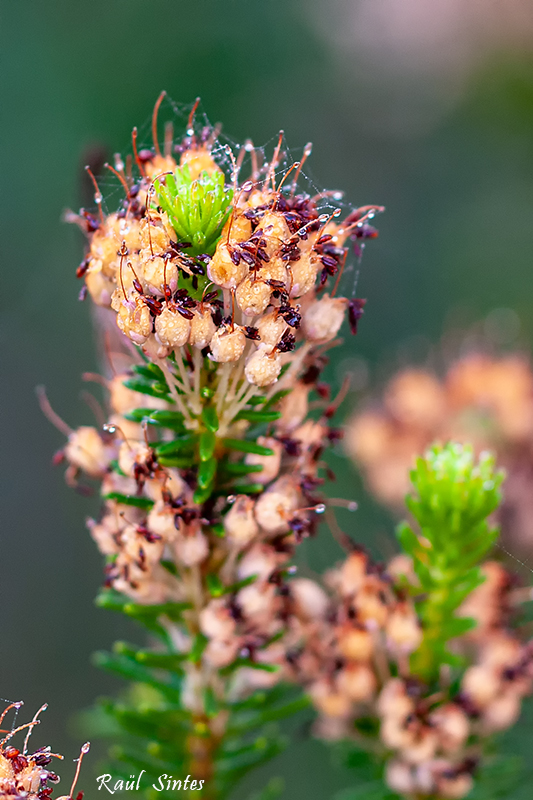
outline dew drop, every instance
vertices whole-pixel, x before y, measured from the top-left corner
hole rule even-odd
[[[323,514],[326,510],[326,505],[322,503],[320,503],[315,506],[314,510],[316,514]]]

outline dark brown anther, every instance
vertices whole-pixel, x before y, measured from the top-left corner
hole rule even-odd
[[[85,258],[78,267],[76,271],[76,277],[79,278],[83,277],[86,273],[90,263],[89,258]]]
[[[252,326],[245,326],[244,329],[245,336],[249,339],[256,341],[260,341],[260,337],[258,329]]]
[[[295,336],[287,330],[282,336],[275,349],[281,353],[285,353],[290,352],[294,349],[295,345]]]
[[[162,313],[163,307],[162,302],[152,297],[148,296],[143,296],[144,301],[151,312],[154,316],[158,316]]]
[[[353,335],[357,334],[358,323],[364,312],[364,308],[366,303],[366,299],[354,298],[348,302],[348,317],[351,331]]]

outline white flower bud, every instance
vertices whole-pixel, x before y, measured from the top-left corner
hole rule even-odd
[[[140,442],[136,442],[124,441],[120,446],[118,454],[118,464],[123,473],[128,476],[134,477],[134,469],[136,464],[144,464],[150,456],[150,450],[144,441]]]
[[[109,307],[111,304],[111,299],[115,288],[115,284],[113,280],[104,274],[102,267],[102,262],[93,259],[85,275],[85,282],[90,295],[95,304],[104,307]]]
[[[222,326],[215,331],[210,343],[212,360],[220,363],[233,362],[238,361],[244,351],[246,344],[246,338],[241,328],[236,325],[232,331],[231,326]]]
[[[274,454],[270,456],[265,456],[251,453],[246,455],[245,463],[249,465],[262,465],[262,472],[253,473],[253,478],[254,482],[265,484],[275,479],[279,473],[283,448],[281,444],[278,440],[271,437],[265,437],[261,436],[256,440],[259,445],[272,449]]]
[[[175,515],[175,510],[161,500],[159,500],[154,505],[150,511],[147,518],[147,526],[150,531],[162,537],[167,541],[171,541],[177,538],[177,532],[174,521]]]
[[[252,274],[247,275],[239,284],[236,291],[236,301],[238,306],[245,316],[252,317],[263,313],[269,304],[272,292],[271,286],[263,280],[262,281],[261,270],[258,275]]]
[[[216,330],[216,327],[209,309],[200,307],[194,310],[194,316],[190,323],[190,336],[189,341],[191,345],[201,350],[210,344],[212,337]]]
[[[510,689],[501,693],[491,701],[484,710],[481,720],[482,726],[485,734],[490,734],[507,729],[516,723],[520,715],[521,707],[520,697],[516,691]]]
[[[162,477],[148,478],[145,483],[144,489],[147,496],[154,501],[161,501],[163,498],[163,491],[168,492],[174,498],[179,498],[190,491],[186,483],[181,477],[176,469],[165,468],[165,472]]]
[[[392,678],[384,686],[379,696],[377,704],[377,710],[380,716],[387,716],[396,718],[402,720],[414,711],[414,703],[411,697],[409,697],[405,684],[400,678]]]
[[[397,606],[388,617],[385,629],[388,645],[391,650],[402,654],[409,654],[415,651],[421,643],[423,635],[418,618],[413,609],[405,604]]]
[[[344,693],[354,702],[358,703],[370,701],[375,693],[377,688],[377,680],[373,671],[368,665],[360,663],[348,664],[340,673],[336,681],[340,691]]]
[[[350,717],[352,710],[352,703],[349,697],[343,692],[337,690],[327,678],[322,678],[310,685],[309,694],[314,704],[321,713],[327,716],[336,717]]]
[[[257,327],[262,343],[266,345],[275,346],[280,340],[287,327],[285,320],[278,314],[276,309],[273,309],[262,316],[257,323]]]
[[[129,338],[136,344],[142,345],[146,342],[152,331],[152,319],[149,310],[140,295],[135,295],[133,301],[128,301],[128,306],[121,302],[118,308],[117,318],[117,325],[123,332]]]
[[[298,261],[290,263],[290,268],[292,280],[290,292],[290,297],[295,298],[302,297],[312,290],[315,284],[320,263],[318,257],[313,254],[302,253],[301,257]]]
[[[459,750],[467,740],[470,732],[470,722],[468,717],[461,707],[451,702],[439,707],[431,713],[429,718],[430,724],[438,731],[440,749],[447,753],[453,753]]]
[[[373,640],[371,634],[363,627],[348,623],[337,631],[338,643],[338,647],[341,654],[349,660],[356,661],[368,661],[372,657],[374,650]]]
[[[181,535],[175,540],[174,546],[177,557],[180,562],[188,567],[201,563],[209,555],[209,547],[207,539],[203,533],[199,522],[196,520],[186,528],[180,524],[180,531]]]
[[[188,341],[191,329],[191,322],[170,306],[165,306],[160,315],[156,317],[155,324],[156,337],[161,344],[172,348],[184,346]]]
[[[210,638],[221,639],[228,639],[235,634],[236,627],[236,623],[231,615],[225,599],[221,598],[217,598],[210,601],[203,609],[200,614],[199,622],[201,632],[206,636]]]
[[[308,385],[298,382],[290,392],[282,400],[280,405],[281,417],[276,423],[276,427],[280,430],[286,433],[292,432],[300,425],[307,415],[308,411],[308,397],[310,389]]]
[[[247,275],[249,270],[245,262],[241,260],[238,265],[234,263],[231,257],[229,248],[225,239],[221,239],[218,244],[214,255],[207,268],[209,279],[219,286],[225,289],[235,289]]]
[[[256,501],[255,512],[256,519],[263,530],[270,534],[283,533],[289,530],[288,522],[294,514],[300,504],[300,494],[292,478],[288,476],[283,476],[270,486]]]
[[[265,249],[268,255],[272,257],[279,249],[282,243],[290,238],[290,231],[284,215],[280,212],[268,211],[261,220],[260,225],[267,243]]]
[[[346,298],[331,298],[328,294],[324,294],[322,298],[313,302],[307,309],[304,314],[302,320],[303,326],[306,336],[310,341],[323,343],[328,342],[335,338],[342,324],[347,303]]]
[[[247,380],[252,384],[261,387],[269,386],[276,382],[281,371],[282,365],[280,356],[278,352],[267,346],[261,344],[246,360],[245,373]]]
[[[239,495],[224,518],[224,526],[227,537],[231,544],[239,547],[243,547],[250,543],[257,536],[259,529],[254,514],[254,500],[246,495]]]
[[[315,581],[305,578],[295,578],[290,583],[290,592],[294,605],[295,613],[304,620],[317,620],[325,617],[329,604],[329,600],[327,595],[323,589]]]
[[[178,269],[175,264],[158,256],[151,257],[147,254],[146,260],[142,262],[142,276],[138,275],[142,280],[144,288],[148,290],[148,292],[161,297],[165,296],[165,286],[169,288],[172,293],[176,291],[178,284]]]
[[[92,427],[84,426],[77,429],[71,433],[64,449],[65,458],[75,467],[81,470],[91,477],[102,478],[106,471],[113,456],[113,448],[105,445],[97,430]]]
[[[229,233],[229,243],[238,243],[246,241],[250,238],[252,231],[251,221],[243,214],[234,210],[223,228],[221,235],[221,240],[227,241]]]
[[[269,545],[262,543],[256,543],[247,551],[239,562],[237,567],[238,579],[241,580],[255,576],[260,580],[267,580],[271,575],[286,558],[278,553]]]
[[[400,760],[393,760],[388,762],[386,769],[386,781],[389,788],[401,795],[414,795],[416,787],[412,766]]]
[[[493,702],[501,690],[501,681],[495,670],[488,665],[472,665],[464,673],[461,685],[462,690],[467,694],[478,708],[483,709]]]

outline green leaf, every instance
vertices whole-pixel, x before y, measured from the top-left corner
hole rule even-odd
[[[198,633],[194,640],[188,657],[191,662],[195,663],[199,662],[206,647],[208,642],[208,638],[201,633]]]
[[[215,458],[211,458],[207,461],[201,461],[198,470],[198,485],[201,489],[205,489],[211,485],[215,477],[217,466],[217,461]]]
[[[224,462],[222,466],[224,472],[233,476],[243,476],[249,474],[257,473],[263,471],[263,466],[260,464],[247,464],[240,462]]]
[[[132,378],[124,381],[123,383],[125,387],[140,393],[159,398],[163,398],[170,402],[172,402],[167,385],[156,381],[150,381],[139,378]]]
[[[240,452],[251,453],[263,456],[270,456],[274,455],[274,451],[270,448],[262,446],[252,441],[226,438],[223,441],[225,447],[230,450],[234,450]]]
[[[148,510],[152,508],[154,504],[154,501],[146,497],[138,496],[125,495],[118,492],[111,492],[103,496],[105,500],[114,500],[122,504]]]
[[[161,457],[183,456],[184,453],[188,451],[192,451],[196,437],[195,433],[187,433],[168,442],[157,445],[154,449],[157,457],[163,456]]]
[[[259,424],[272,422],[278,420],[282,414],[278,411],[260,410],[262,411],[248,410],[244,410],[239,412],[235,418],[237,420],[246,420],[250,422]]]
[[[206,430],[201,433],[199,439],[199,456],[201,461],[207,461],[213,456],[216,444],[216,436],[212,431]]]
[[[213,433],[217,433],[219,426],[219,422],[217,412],[215,407],[211,405],[205,405],[202,410],[202,420],[207,430]]]

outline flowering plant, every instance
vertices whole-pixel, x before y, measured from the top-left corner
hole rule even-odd
[[[530,647],[508,630],[512,593],[506,570],[486,558],[497,535],[486,520],[498,505],[501,477],[489,456],[476,462],[470,448],[452,445],[429,451],[412,474],[415,493],[407,505],[417,525],[399,528],[403,553],[381,568],[337,527],[322,486],[331,475],[322,454],[342,433],[330,423],[344,394],[334,399],[320,375],[346,315],[354,334],[366,301],[337,295],[348,254],[378,234],[369,222],[381,208],[370,205],[343,213],[336,192],[310,195],[298,187],[309,145],[301,160],[287,167],[281,134],[269,161],[249,142],[237,149],[221,145],[217,128],[196,126],[194,106],[184,136],[176,145],[167,125],[163,152],[158,140],[159,97],[153,116],[153,148],[139,150],[134,129],[133,156],[110,167],[125,192],[117,210],[104,215],[103,199],[94,176],[98,213],[71,215],[88,237],[87,253],[78,271],[90,296],[121,333],[120,354],[107,349],[113,376],[102,380],[108,391],[108,418],[104,427],[65,428],[42,394],[42,408],[69,436],[61,455],[67,462],[67,480],[78,487],[81,474],[100,482],[104,513],[88,527],[106,560],[104,588],[97,603],[135,618],[149,633],[148,647],[117,642],[113,653],[98,653],[97,663],[132,682],[119,702],[106,702],[102,709],[113,722],[115,774],[127,780],[131,768],[147,774],[146,797],[172,797],[172,782],[156,785],[161,775],[187,774],[194,782],[187,788],[205,798],[226,798],[242,775],[279,752],[285,742],[271,725],[312,704],[317,710],[316,735],[352,744],[350,759],[378,771],[346,797],[462,798],[468,794],[489,734],[513,724],[531,681]],[[346,561],[319,582],[296,576],[291,560],[301,539],[314,535],[323,512],[347,549]],[[273,798],[276,786],[267,786],[255,799]]]

